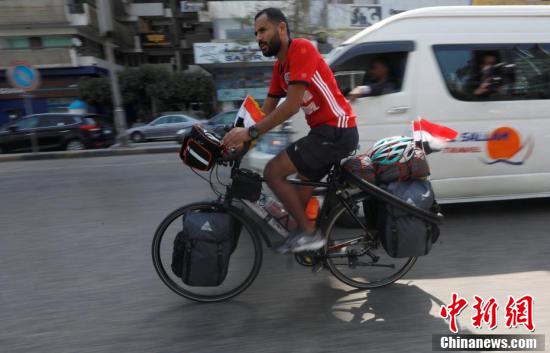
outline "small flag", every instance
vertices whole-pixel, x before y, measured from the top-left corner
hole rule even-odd
[[[261,109],[259,105],[252,96],[247,96],[243,102],[237,114],[234,125],[236,127],[243,127],[247,128],[257,123],[262,120],[265,114]]]
[[[428,153],[432,151],[439,151],[450,141],[454,140],[458,134],[458,132],[446,126],[433,123],[425,119],[419,118],[419,120],[413,122],[413,134],[414,140],[421,143],[425,148],[426,144],[429,149]]]

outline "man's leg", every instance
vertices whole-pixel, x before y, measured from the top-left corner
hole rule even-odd
[[[299,187],[291,184],[287,179],[288,176],[297,172],[296,168],[288,156],[286,151],[282,151],[267,164],[264,171],[264,177],[268,185],[285,207],[288,212],[294,217],[300,229],[310,232],[315,231],[307,218],[305,212],[306,205],[313,192],[313,187]]]

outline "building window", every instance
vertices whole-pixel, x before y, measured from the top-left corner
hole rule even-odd
[[[8,38],[7,41],[7,45],[9,49],[28,49],[30,46],[29,39],[24,37],[16,37],[14,38]]]
[[[42,44],[44,48],[66,47],[71,47],[72,45],[72,41],[71,37],[59,37],[56,36],[52,37],[42,37]]]
[[[465,101],[488,101],[550,99],[550,44],[537,44],[483,44],[461,45],[434,45],[434,51],[443,77],[449,92],[454,98]]]

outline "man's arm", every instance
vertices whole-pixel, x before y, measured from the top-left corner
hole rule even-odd
[[[277,106],[278,102],[279,102],[280,98],[276,97],[272,97],[268,96],[265,100],[263,105],[261,109],[266,115],[271,113]]]
[[[269,106],[273,104],[276,107],[276,99],[270,102],[266,100],[267,108],[271,108],[273,110],[260,121],[256,125],[257,130],[258,128],[260,134],[264,134],[288,119],[298,112],[307,85],[299,84],[289,86],[286,100],[282,104],[275,108]],[[222,141],[223,145],[229,148],[236,148],[242,143],[251,140],[247,129],[243,128],[234,128],[225,135]],[[266,107],[265,102],[263,107]]]
[[[276,107],[259,122],[255,125],[262,135],[290,118],[299,111],[306,87],[304,84],[295,84],[293,85],[289,85],[286,100],[280,105]],[[266,106],[265,102],[263,106]]]

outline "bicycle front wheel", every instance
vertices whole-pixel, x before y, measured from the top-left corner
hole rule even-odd
[[[368,289],[380,287],[393,283],[405,275],[413,267],[417,257],[403,258],[392,258],[388,256],[374,232],[370,233],[374,238],[369,237],[364,230],[344,206],[339,203],[332,212],[325,228],[327,239],[327,244],[324,249],[326,265],[336,278],[350,286],[361,289]],[[353,209],[358,209],[365,199],[370,196],[362,192],[349,198]]]
[[[174,211],[163,220],[155,233],[152,245],[152,255],[154,267],[160,278],[166,286],[179,295],[192,300],[202,302],[214,302],[226,300],[240,294],[250,286],[258,274],[262,260],[262,248],[261,241],[250,221],[236,208],[212,202],[204,202],[187,205]],[[171,268],[173,248],[175,237],[182,229],[183,217],[194,212],[221,212],[228,213],[238,221],[242,226],[236,247],[230,258],[229,266],[226,278],[221,285],[213,287],[200,287],[187,285],[173,273]]]

